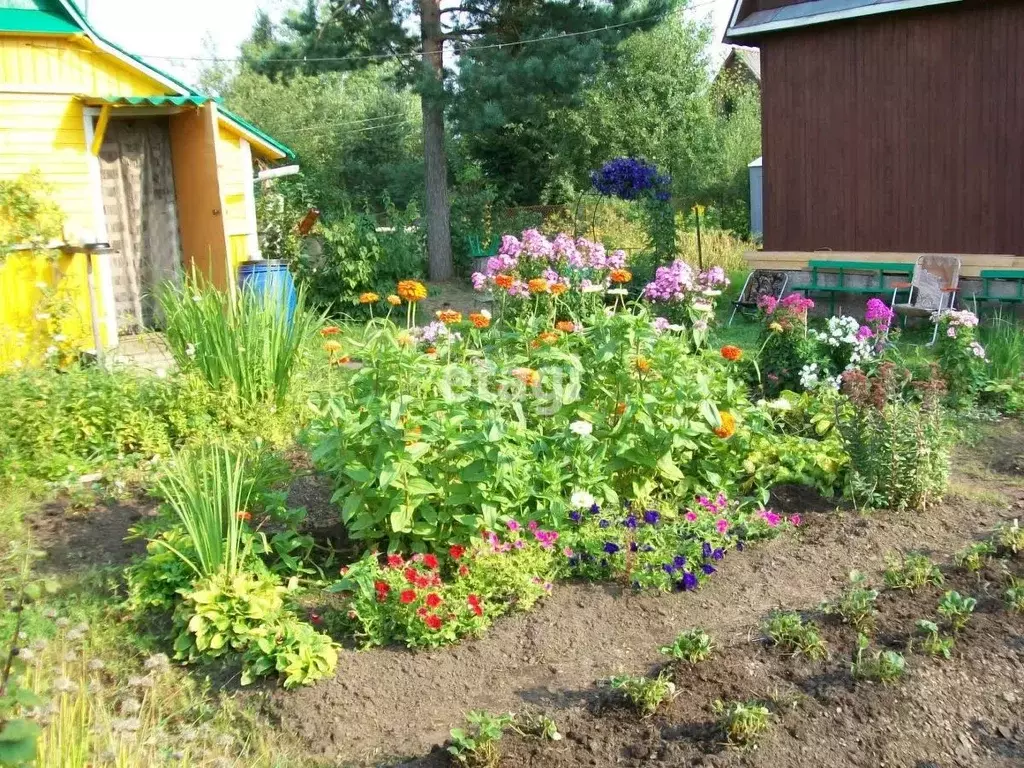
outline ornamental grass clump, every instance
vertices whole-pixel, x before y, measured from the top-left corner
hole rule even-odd
[[[166,338],[179,369],[197,371],[213,389],[229,396],[241,407],[267,407],[282,408],[298,396],[297,388],[315,345],[321,318],[305,307],[304,291],[300,288],[294,309],[283,306],[280,295],[241,289],[236,296],[220,290],[194,276],[182,286],[167,285],[158,293],[166,324]]]
[[[842,391],[849,398],[852,408],[837,408],[837,425],[851,460],[846,492],[858,503],[873,507],[922,510],[942,497],[948,485],[953,437],[940,402],[944,389],[942,381],[936,378],[912,383],[909,372],[886,361],[871,377],[856,369],[843,373]]]

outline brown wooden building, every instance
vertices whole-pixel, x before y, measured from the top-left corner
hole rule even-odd
[[[766,251],[834,251],[1024,255],[1024,0],[737,0],[726,36],[727,43],[759,46],[762,78],[764,198],[764,246]]]

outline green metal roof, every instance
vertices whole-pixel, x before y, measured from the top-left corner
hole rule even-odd
[[[0,0],[0,32],[23,32],[41,34],[73,34],[80,31],[80,27],[73,21],[60,4],[59,0]]]
[[[219,105],[218,113],[224,116],[245,130],[255,135],[263,141],[277,149],[289,158],[295,158],[296,156],[293,150],[270,136],[251,123],[234,113]]]
[[[100,103],[114,105],[139,106],[152,106],[156,107],[169,106],[201,106],[207,102],[216,100],[209,97],[199,95],[177,96],[158,95],[154,96],[123,96],[111,95],[95,100]]]

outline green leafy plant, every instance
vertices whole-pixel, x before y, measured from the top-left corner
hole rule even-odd
[[[213,389],[234,399],[243,408],[266,407],[284,408],[298,396],[296,388],[308,363],[322,320],[306,308],[303,291],[299,290],[295,310],[282,308],[279,293],[242,290],[236,296],[222,292],[194,276],[181,287],[166,285],[158,296],[166,319],[166,338],[177,364],[181,370],[198,372]]]
[[[61,239],[64,215],[59,207],[52,199],[53,190],[44,182],[41,175],[37,172],[23,175],[13,180],[0,180],[0,262],[12,246],[25,245],[45,246],[52,241]]]
[[[838,615],[844,623],[848,623],[860,632],[868,632],[873,628],[877,612],[875,605],[878,595],[877,590],[869,588],[867,578],[864,574],[857,571],[852,571],[849,578],[849,586],[836,602],[826,602],[821,607],[824,613],[831,615]]]
[[[995,531],[991,538],[991,543],[995,549],[997,554],[1016,555],[1024,552],[1024,529],[1020,525],[1019,519],[1014,519],[1013,521],[1001,524]]]
[[[751,747],[770,729],[772,714],[768,707],[757,701],[741,702],[737,701],[729,702],[716,701],[713,705],[713,712],[718,718],[718,725],[730,744],[745,747]]]
[[[884,684],[891,684],[903,677],[906,665],[905,658],[900,653],[890,650],[882,650],[866,657],[864,653],[870,646],[870,639],[865,635],[859,632],[857,640],[857,646],[851,671],[855,678],[880,682]]]
[[[813,622],[805,622],[799,614],[794,612],[775,612],[762,625],[762,630],[771,642],[785,651],[795,654],[802,654],[811,659],[825,659],[829,655],[824,642],[821,638],[817,628]]]
[[[838,426],[851,459],[847,492],[856,501],[870,506],[894,509],[923,509],[942,496],[947,488],[953,435],[940,402],[945,385],[936,377],[916,383],[916,395],[907,390],[911,374],[889,362],[883,362],[871,377],[855,369],[844,373],[842,389],[855,408],[839,410]]]
[[[966,626],[977,604],[977,600],[972,597],[963,597],[958,591],[947,591],[940,601],[938,608],[939,615],[949,621],[953,632],[958,632]]]
[[[514,727],[519,733],[534,735],[542,739],[546,739],[552,741],[559,741],[563,739],[562,735],[558,730],[557,724],[554,719],[544,714],[540,713],[533,715],[528,715],[518,718],[517,723]]]
[[[940,370],[948,389],[948,399],[953,407],[960,409],[968,409],[976,405],[980,392],[988,380],[988,362],[986,352],[977,340],[978,317],[968,310],[955,310],[944,314],[938,320],[937,350]]]
[[[949,659],[955,642],[954,638],[946,638],[941,636],[938,625],[931,621],[922,619],[915,622],[918,633],[923,636],[921,644],[925,652],[933,656]]]
[[[660,652],[674,659],[691,664],[696,664],[709,658],[714,648],[713,640],[703,629],[695,628],[682,633],[675,639],[671,645],[660,647]]]
[[[451,729],[450,734],[450,742],[447,750],[459,763],[477,768],[496,768],[500,761],[498,743],[504,734],[504,730],[514,722],[514,716],[510,714],[504,715],[492,715],[484,711],[472,711],[466,714],[467,727]]]
[[[989,562],[996,552],[995,546],[988,542],[976,542],[956,552],[953,559],[955,565],[971,573],[977,573]]]
[[[1020,579],[1011,577],[1009,581],[1009,585],[1004,593],[1004,597],[1010,609],[1016,613],[1024,613],[1024,579]]]
[[[627,676],[617,676],[610,679],[609,683],[612,688],[623,693],[643,717],[650,717],[655,713],[661,704],[672,699],[676,694],[676,689],[666,672],[662,672],[655,678]]]
[[[887,568],[884,573],[884,579],[886,586],[892,589],[906,589],[913,590],[929,584],[937,586],[942,585],[944,580],[940,568],[927,556],[920,553],[908,553],[897,556],[890,555],[886,557]]]

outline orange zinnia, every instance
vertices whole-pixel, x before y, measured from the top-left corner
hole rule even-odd
[[[726,345],[721,348],[720,352],[723,358],[729,361],[734,362],[738,361],[742,358],[743,354],[742,350],[738,347],[733,345]]]
[[[479,313],[472,313],[468,316],[470,321],[477,329],[484,329],[490,326],[490,318],[483,314]]]
[[[537,341],[544,344],[552,344],[558,341],[560,336],[557,332],[551,331],[541,332],[537,337]]]
[[[550,292],[550,285],[547,279],[541,278],[533,278],[528,283],[528,288],[530,293],[537,294]]]
[[[527,386],[534,386],[540,381],[540,375],[538,371],[528,368],[514,368],[511,373],[514,376]]]
[[[431,355],[436,354],[437,350],[435,346],[431,346],[426,349],[426,354]]]
[[[616,404],[615,411],[616,415],[622,416],[626,412],[627,406],[625,402],[620,402]]]
[[[720,416],[721,426],[713,431],[717,436],[723,439],[727,439],[735,433],[735,419],[733,415],[727,411],[721,411]]]
[[[427,297],[427,289],[421,282],[414,280],[403,280],[398,283],[397,292],[399,296],[408,302],[413,303],[423,300]]]
[[[562,294],[568,291],[568,286],[560,282],[555,282],[550,287],[550,291],[553,295],[557,296]]]
[[[340,328],[336,326],[327,326],[321,330],[321,335],[326,336],[336,335],[336,334],[340,333]]]
[[[651,364],[650,360],[642,356],[638,356],[635,361],[635,366],[637,371],[643,374],[648,373],[651,369]]]
[[[335,365],[345,365],[351,362],[350,357],[348,356],[343,356],[330,361]]]
[[[495,284],[500,288],[507,290],[512,287],[514,280],[512,276],[504,274],[498,274],[494,279]]]
[[[563,320],[564,321],[559,321],[555,324],[555,328],[560,331],[564,333],[571,333],[575,332],[576,328],[575,323],[571,321]]]
[[[378,294],[371,292],[364,292],[359,297],[359,304],[370,304],[378,302],[380,298]]]
[[[610,272],[609,277],[612,283],[626,283],[632,280],[632,274],[628,270],[622,269],[615,269]]]
[[[440,310],[436,316],[441,322],[447,325],[456,324],[462,322],[462,313],[454,310],[447,309],[445,310]]]
[[[332,353],[336,352],[340,350],[342,345],[338,341],[334,340],[329,340],[324,344],[324,348],[328,353]]]
[[[398,295],[392,294],[386,298],[388,303],[392,306],[397,306],[401,304],[402,300]]]

